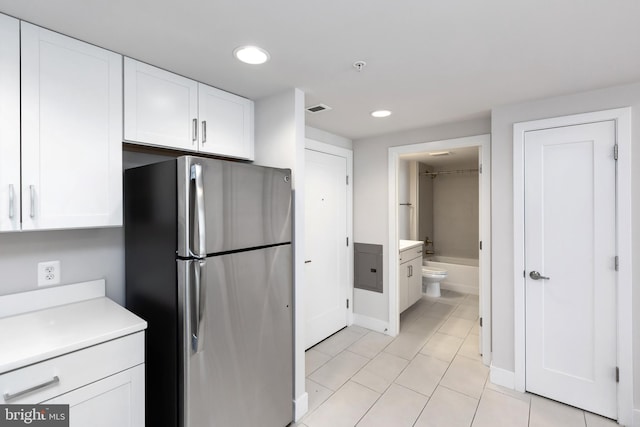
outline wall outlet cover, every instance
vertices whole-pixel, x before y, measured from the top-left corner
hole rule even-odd
[[[60,261],[47,261],[38,263],[38,286],[47,286],[59,284],[60,282],[61,271],[60,266]]]

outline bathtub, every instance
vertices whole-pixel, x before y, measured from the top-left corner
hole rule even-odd
[[[446,270],[448,271],[447,278],[441,282],[441,288],[471,294],[479,294],[479,259],[474,259],[439,256],[429,257],[423,260],[423,265]]]

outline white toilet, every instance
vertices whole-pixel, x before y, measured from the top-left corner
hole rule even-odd
[[[424,266],[422,268],[422,276],[426,282],[426,296],[433,297],[441,297],[440,282],[447,277],[447,270]]]

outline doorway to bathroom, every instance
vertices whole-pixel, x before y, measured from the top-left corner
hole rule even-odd
[[[425,266],[430,271],[448,271],[441,283],[441,299],[427,297],[430,302],[444,302],[464,300],[477,302],[479,317],[479,350],[486,365],[490,363],[490,183],[490,135],[475,136],[395,147],[389,148],[389,319],[390,331],[397,333],[400,329],[400,314],[398,304],[398,272],[397,257],[399,240],[423,241]],[[434,295],[431,280],[427,279],[424,286],[430,286],[427,295]]]

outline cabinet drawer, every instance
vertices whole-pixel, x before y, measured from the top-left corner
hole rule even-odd
[[[420,247],[416,247],[404,250],[400,252],[399,262],[404,263],[419,257],[422,257],[423,247],[424,246],[418,246]]]
[[[31,404],[41,402],[140,364],[144,363],[144,331],[41,362],[0,375],[0,404],[8,403],[13,404]],[[32,390],[25,393],[20,393],[27,390]]]

